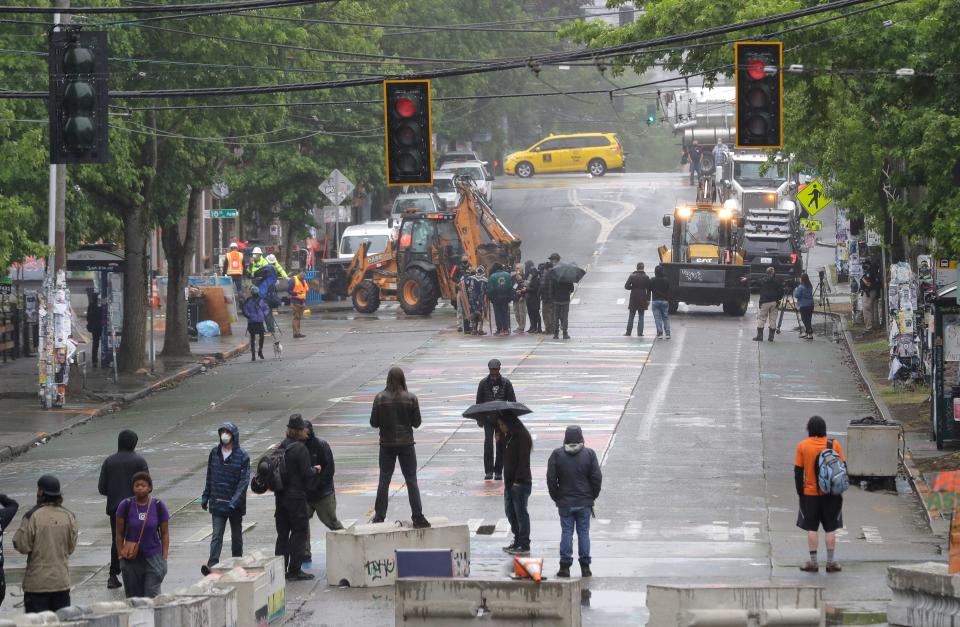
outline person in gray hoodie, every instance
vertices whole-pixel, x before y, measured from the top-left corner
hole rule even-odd
[[[575,528],[578,538],[578,552],[581,575],[587,577],[592,576],[591,567],[589,527],[594,503],[601,491],[602,475],[597,456],[593,449],[585,447],[580,426],[567,426],[563,446],[551,452],[547,468],[547,485],[550,496],[557,506],[561,525],[560,556],[560,568],[556,577],[569,577],[572,563],[573,535]]]

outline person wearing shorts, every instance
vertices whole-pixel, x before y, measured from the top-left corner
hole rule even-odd
[[[795,459],[795,482],[799,500],[799,509],[797,526],[807,531],[809,559],[799,568],[806,572],[818,572],[818,559],[817,554],[819,539],[818,530],[822,527],[824,532],[827,555],[826,572],[831,573],[840,572],[841,568],[835,560],[836,530],[843,527],[842,512],[842,496],[825,494],[818,489],[816,466],[818,456],[828,445],[825,420],[821,417],[812,415],[807,424],[808,437],[797,444]],[[846,460],[839,442],[832,440],[830,443],[841,459]]]

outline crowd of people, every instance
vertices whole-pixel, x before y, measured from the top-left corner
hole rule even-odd
[[[512,270],[499,263],[490,264],[489,277],[483,264],[472,269],[468,256],[464,255],[452,274],[457,284],[457,305],[458,329],[468,335],[486,335],[485,326],[496,336],[507,336],[511,334],[511,306],[516,324],[516,333],[532,333],[552,335],[554,339],[569,339],[569,308],[575,283],[564,280],[553,271],[562,259],[558,253],[552,253],[546,262],[537,265],[529,259],[525,264],[516,264]]]

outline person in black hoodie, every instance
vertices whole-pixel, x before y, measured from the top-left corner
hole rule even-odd
[[[309,515],[307,505],[307,488],[312,480],[319,474],[320,468],[311,465],[309,452],[305,445],[307,437],[307,424],[300,414],[292,414],[288,421],[286,438],[278,445],[285,449],[284,458],[286,472],[283,476],[283,490],[275,493],[275,523],[278,536],[275,547],[275,555],[284,557],[287,580],[299,581],[315,579],[313,574],[303,572],[304,550],[308,541],[309,525]]]
[[[496,422],[497,414],[492,413],[481,417],[477,418],[477,426],[484,428],[484,458],[485,480],[502,480],[503,464],[503,439],[496,434],[497,427]],[[500,400],[516,402],[515,392],[511,382],[500,374],[501,362],[497,359],[491,359],[488,363],[489,375],[480,381],[476,397],[476,404]]]
[[[530,324],[527,333],[543,333],[543,328],[540,311],[540,296],[541,280],[540,273],[532,260],[528,260],[525,265],[524,278],[527,288],[526,301],[527,313]]]
[[[0,606],[5,598],[6,586],[4,568],[4,559],[3,534],[9,526],[17,512],[19,507],[18,502],[10,498],[5,494],[0,494]]]
[[[497,420],[504,441],[504,497],[505,513],[510,524],[514,539],[511,544],[502,548],[505,552],[515,555],[527,555],[530,551],[530,520],[527,505],[532,489],[532,478],[530,466],[530,459],[533,445],[531,435],[522,422],[512,413],[501,412]]]
[[[335,471],[335,463],[331,448],[326,441],[316,437],[311,421],[306,421],[308,437],[305,444],[310,454],[312,465],[320,468],[320,472],[308,484],[306,493],[307,497],[308,511],[310,518],[315,513],[318,519],[330,530],[340,530],[344,529],[336,514],[336,499],[333,479]],[[312,567],[312,556],[309,527],[303,567],[308,568]]]
[[[594,450],[585,447],[580,426],[567,426],[563,446],[554,450],[549,457],[546,476],[548,492],[557,506],[561,524],[560,557],[560,568],[557,577],[569,577],[572,563],[572,544],[574,527],[578,538],[578,554],[582,577],[591,577],[590,537],[589,533],[591,516],[594,503],[601,491],[602,475],[597,456]]]
[[[119,579],[120,571],[120,564],[115,540],[116,536],[116,512],[120,502],[133,495],[132,477],[139,472],[149,472],[146,460],[139,454],[134,451],[138,441],[138,435],[133,430],[123,430],[118,435],[118,450],[103,462],[99,478],[99,493],[107,497],[106,504],[106,514],[110,517],[111,533],[111,560],[107,588],[120,588],[122,584]]]
[[[88,288],[87,292],[88,298],[88,306],[86,316],[86,325],[87,331],[91,333],[92,343],[92,353],[91,358],[93,368],[98,367],[99,361],[100,347],[103,328],[103,308],[99,301],[98,293],[93,288]]]
[[[630,291],[629,308],[629,316],[625,336],[631,336],[635,316],[639,313],[637,327],[637,337],[643,337],[645,311],[649,305],[651,285],[651,280],[644,271],[644,263],[637,263],[636,270],[628,278],[623,288]]]

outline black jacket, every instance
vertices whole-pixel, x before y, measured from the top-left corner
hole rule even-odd
[[[88,305],[86,316],[86,328],[88,332],[97,335],[101,335],[103,330],[102,323],[103,310],[98,301],[91,300],[91,301]]]
[[[527,288],[527,296],[528,302],[532,299],[537,299],[539,301],[541,289],[541,278],[539,273],[536,268],[529,268],[525,270],[524,277]]]
[[[323,498],[335,492],[333,479],[335,471],[335,463],[331,448],[327,442],[316,437],[311,427],[305,444],[310,454],[310,461],[312,466],[321,466],[320,472],[311,479],[307,487],[307,499],[312,502]]]
[[[106,512],[112,518],[116,513],[117,508],[122,500],[133,495],[132,484],[132,476],[139,471],[148,472],[148,466],[146,460],[139,454],[134,452],[138,439],[137,434],[130,430],[122,430],[118,436],[118,452],[108,457],[102,464],[98,485],[99,493],[107,497]]]
[[[569,425],[566,430],[564,446],[554,450],[548,460],[547,473],[547,486],[550,496],[558,507],[576,507],[587,506],[592,507],[601,490],[602,474],[595,451],[584,446],[581,428]]]
[[[665,277],[659,276],[661,277],[654,277],[651,282],[651,299],[655,301],[669,301],[669,293],[670,285],[668,281]]]
[[[516,396],[511,382],[506,377],[500,376],[496,383],[489,375],[479,382],[476,398],[476,404],[499,400],[503,400],[512,402],[516,402]],[[495,423],[496,417],[496,413],[484,415],[483,419],[478,419],[478,425],[483,420],[491,424]]]
[[[552,302],[559,304],[568,304],[570,301],[570,297],[575,288],[574,283],[558,281],[555,274],[552,270],[547,276],[547,281],[551,295]]]
[[[766,303],[779,301],[783,296],[784,287],[781,281],[774,276],[770,277],[768,276],[761,281],[760,286],[759,304],[761,305]]]
[[[309,484],[318,472],[311,464],[310,454],[304,442],[295,439],[287,438],[281,442],[280,446],[285,447],[286,451],[284,457],[286,473],[283,477],[284,483],[284,490],[276,495],[278,499],[287,500],[306,500],[306,492]]]
[[[527,436],[521,433],[511,433],[499,436],[504,439],[503,478],[505,487],[509,488],[515,484],[521,484],[528,485],[532,484],[532,477],[530,463],[532,448],[532,440]]]
[[[415,444],[413,430],[421,425],[422,420],[417,397],[408,391],[403,391],[395,395],[384,390],[376,395],[371,412],[370,425],[380,431],[379,445],[389,447],[411,446]]]
[[[551,263],[546,263],[540,271],[540,296],[543,303],[548,304],[553,302],[554,295],[553,291],[556,284],[551,281],[551,271],[553,267]]]
[[[641,271],[635,271],[630,275],[623,288],[630,291],[629,309],[634,310],[647,310],[650,298],[651,280],[645,272]]]
[[[0,494],[0,506],[3,506],[0,510],[0,582],[4,582],[5,578],[3,569],[4,563],[4,553],[2,540],[4,531],[8,528],[18,510],[18,502],[10,498],[4,494]],[[2,597],[0,597],[0,602],[2,602]]]

